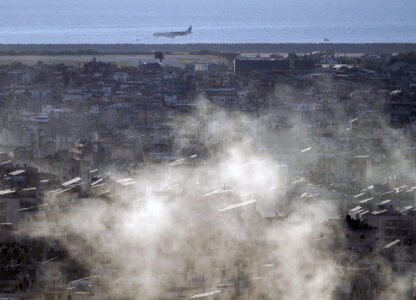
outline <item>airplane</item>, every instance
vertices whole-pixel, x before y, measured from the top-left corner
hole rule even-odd
[[[153,36],[158,37],[162,37],[175,38],[177,36],[183,36],[188,35],[192,33],[192,26],[188,26],[190,27],[185,31],[175,32],[164,32],[154,33]]]

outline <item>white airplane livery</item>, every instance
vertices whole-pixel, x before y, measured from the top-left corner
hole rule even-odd
[[[156,37],[162,37],[175,38],[177,36],[183,36],[188,35],[192,33],[192,26],[188,26],[190,27],[185,31],[173,32],[164,32],[154,33],[153,35]]]

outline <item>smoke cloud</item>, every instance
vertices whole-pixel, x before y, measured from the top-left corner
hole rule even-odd
[[[114,171],[105,186],[111,190],[111,200],[97,197],[78,198],[64,193],[59,194],[49,193],[46,199],[46,222],[22,224],[23,231],[32,237],[56,238],[75,261],[85,267],[96,282],[106,288],[108,294],[116,296],[129,294],[137,299],[150,299],[174,293],[188,298],[212,291],[220,300],[241,296],[250,299],[331,299],[342,274],[336,260],[329,252],[334,231],[327,220],[337,214],[337,207],[322,195],[309,196],[314,187],[297,181],[292,171],[285,163],[265,150],[264,143],[290,145],[286,138],[269,130],[261,120],[244,115],[224,111],[201,100],[193,117],[177,119],[175,131],[178,135],[176,148],[181,158],[169,164],[151,165],[139,170],[132,170],[128,185],[120,183],[121,176]],[[182,150],[189,145],[189,135],[198,143],[200,139],[208,142],[205,151],[190,154]],[[307,147],[307,140],[299,142]],[[300,147],[296,150],[301,155]]]

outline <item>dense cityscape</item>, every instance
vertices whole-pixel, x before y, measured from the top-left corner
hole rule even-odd
[[[413,299],[416,279],[416,53],[347,54],[328,50],[308,53],[215,53],[210,51],[180,54],[158,52],[139,56],[128,63],[83,52],[88,61],[76,58],[62,63],[57,59],[27,63],[16,60],[0,64],[0,299],[217,299]]]

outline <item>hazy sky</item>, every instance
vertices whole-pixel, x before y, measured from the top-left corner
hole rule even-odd
[[[250,12],[253,18],[264,17],[267,22],[271,18],[281,18],[285,21],[297,23],[306,21],[300,16],[307,14],[311,16],[305,20],[312,23],[329,18],[330,21],[351,22],[355,20],[366,21],[373,23],[381,22],[407,24],[413,24],[416,12],[416,0],[410,0],[282,0],[225,0],[145,0],[59,0],[1,0],[0,5],[0,14],[3,20],[0,24],[6,21],[32,22],[36,19],[44,20],[45,23],[51,20],[56,20],[57,16],[61,17],[60,22],[71,22],[71,19],[81,16],[99,16],[110,21],[113,14],[124,15],[128,18],[134,16],[153,15],[158,12],[161,18],[166,15],[173,15],[178,14],[182,16],[209,15],[220,16],[225,19],[232,18],[237,14],[245,14]],[[157,19],[153,22],[163,21]]]

